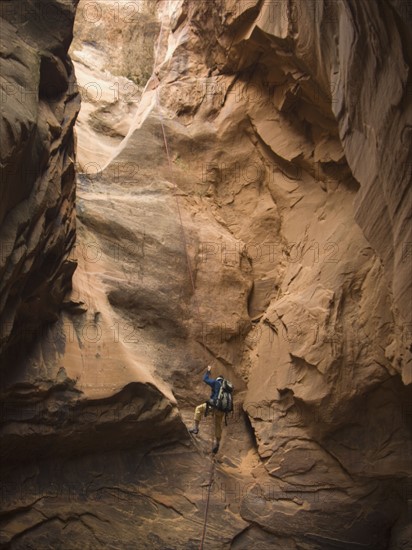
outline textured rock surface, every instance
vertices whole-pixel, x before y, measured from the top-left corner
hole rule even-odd
[[[152,72],[154,59],[154,45],[159,27],[155,14],[155,4],[149,0],[138,0],[131,2],[117,2],[102,0],[95,2],[80,0],[77,9],[74,30],[74,39],[70,50],[82,99],[82,105],[76,127],[78,138],[77,160],[79,171],[93,175],[100,171],[114,155],[117,148],[127,133],[141,97],[145,85]],[[131,166],[118,171],[120,176],[131,172]]]
[[[410,547],[411,414],[410,311],[410,164],[410,77],[411,47],[407,2],[221,1],[211,2],[158,2],[162,27],[155,70],[117,155],[97,177],[81,176],[78,188],[78,239],[70,257],[78,261],[71,294],[65,297],[65,311],[3,380],[6,420],[1,436],[5,479],[1,542],[14,548],[65,546],[69,548],[197,548],[201,537],[210,467],[211,425],[207,420],[196,442],[187,439],[183,423],[191,423],[192,406],[208,394],[197,382],[207,361],[235,382],[237,407],[224,436],[212,488],[205,548],[241,548],[405,550]],[[165,155],[164,134],[167,138],[170,159]],[[32,461],[24,454],[30,443]]]
[[[136,440],[146,441],[148,446],[188,436],[177,413],[175,400],[167,385],[162,391],[150,374],[148,355],[139,347],[136,357],[120,337],[115,314],[110,304],[111,294],[116,295],[124,274],[115,270],[117,249],[100,266],[103,274],[112,269],[118,278],[111,289],[92,272],[101,253],[85,231],[81,254],[75,252],[75,188],[73,127],[80,103],[71,62],[68,55],[76,3],[57,2],[46,6],[25,4],[4,6],[2,58],[5,77],[2,91],[5,103],[2,124],[2,149],[4,153],[4,215],[2,221],[2,353],[1,392],[3,417],[1,459],[3,463],[27,461],[29,447],[31,460],[51,455],[63,456],[134,445]],[[48,38],[45,34],[50,9],[62,21]],[[129,429],[118,431],[118,424],[129,424]],[[77,302],[70,296],[73,282],[73,296],[82,296]],[[78,262],[80,266],[72,282],[72,276]],[[98,211],[96,227],[101,223]],[[119,345],[110,347],[110,339]],[[108,223],[102,222],[104,232]]]
[[[75,240],[75,188],[73,128],[80,104],[71,61],[67,55],[76,2],[49,2],[53,24],[52,33],[45,11],[40,4],[22,1],[18,3],[2,2],[1,63],[1,84],[2,102],[1,125],[1,173],[0,228],[1,251],[0,264],[0,358],[7,364],[6,349],[22,345],[31,339],[31,334],[44,322],[56,320],[60,303],[69,288],[75,265],[68,257]]]

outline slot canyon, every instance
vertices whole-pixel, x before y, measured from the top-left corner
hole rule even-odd
[[[412,2],[408,0],[1,0],[0,327],[0,548],[16,550],[94,549],[131,550],[412,550],[412,236],[411,232],[412,108]],[[201,419],[198,435],[191,432],[195,407],[209,399],[211,390],[202,380],[208,366],[233,384],[233,410],[225,418],[220,448],[213,454],[214,412]]]

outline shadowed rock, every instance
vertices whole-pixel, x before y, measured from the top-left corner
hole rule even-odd
[[[52,306],[55,323],[32,336],[33,347],[13,356],[2,377],[2,400],[5,406],[3,469],[7,479],[1,541],[12,548],[58,546],[71,534],[67,547],[194,548],[199,546],[210,479],[211,424],[203,419],[197,439],[188,439],[184,424],[192,422],[193,406],[209,396],[199,379],[207,363],[234,382],[236,408],[224,433],[211,490],[205,548],[351,549],[398,550],[409,545],[408,491],[411,475],[410,253],[410,178],[408,129],[411,125],[409,9],[405,2],[226,1],[218,2],[160,2],[157,8],[162,30],[157,43],[156,65],[139,103],[115,137],[125,136],[108,164],[79,176],[77,242],[70,255],[58,254],[53,265],[76,260],[78,269],[61,280],[73,287],[63,298],[63,312]],[[24,67],[35,67],[38,80],[45,66],[48,80],[64,95],[66,65],[55,47],[39,58],[37,42],[22,50],[21,78],[30,79]],[[18,148],[5,132],[9,162],[17,165],[34,139],[38,106],[35,100],[15,109],[22,121]],[[116,134],[124,107],[122,103],[103,107],[83,128]],[[6,211],[13,213],[30,190],[23,181],[11,193]],[[42,263],[41,244],[31,254],[37,272],[55,281]],[[11,276],[7,296],[25,302]],[[52,39],[67,44],[59,26]],[[40,294],[37,279],[30,286],[31,297]],[[59,126],[50,123],[50,135],[59,135]],[[43,141],[37,155],[48,159]],[[64,189],[73,184],[68,175]]]

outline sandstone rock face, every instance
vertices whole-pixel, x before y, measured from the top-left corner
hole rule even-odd
[[[96,259],[96,236],[91,243],[88,234],[79,228],[81,254],[75,248],[75,152],[73,130],[80,102],[71,62],[67,52],[70,43],[76,3],[54,3],[43,9],[23,4],[18,7],[4,6],[4,43],[2,49],[5,79],[3,88],[5,105],[2,123],[2,152],[4,156],[4,196],[2,218],[2,356],[1,390],[2,404],[1,461],[6,464],[27,461],[29,448],[31,459],[41,459],[50,455],[65,456],[134,446],[137,438],[149,446],[187,436],[172,393],[160,380],[157,386],[149,370],[150,361],[144,349],[128,350],[129,339],[119,339],[120,327],[110,303],[125,275],[116,271],[118,249],[113,248],[101,266],[102,274],[114,269],[117,279],[112,288],[99,281],[99,274],[92,275]],[[45,36],[50,9],[61,22],[49,37]],[[118,431],[118,424],[129,424],[129,430]],[[73,272],[79,263],[79,268],[72,281]],[[103,222],[103,233],[109,225]],[[103,214],[99,210],[96,219]]]
[[[410,141],[411,109],[410,86],[411,43],[406,3],[386,0],[379,3],[312,1],[240,1],[192,2],[172,0],[156,4],[161,24],[154,71],[117,152],[108,149],[104,171],[79,175],[77,205],[77,240],[68,260],[79,263],[58,320],[39,335],[31,352],[20,358],[1,380],[6,419],[1,433],[3,469],[8,478],[3,493],[2,543],[13,548],[85,547],[94,548],[198,548],[202,534],[210,472],[214,472],[204,548],[321,550],[362,548],[399,550],[410,548],[411,415],[410,308]],[[192,407],[209,395],[199,382],[207,362],[236,384],[236,408],[225,431],[214,470],[210,458],[211,422],[205,419],[196,441],[188,439],[184,425],[192,422]]]
[[[76,2],[50,2],[47,8],[24,1],[18,3],[2,2],[1,65],[2,112],[1,117],[1,179],[0,224],[1,253],[0,264],[0,356],[7,365],[7,349],[23,345],[43,322],[57,320],[60,303],[70,286],[75,264],[68,256],[75,239],[75,175],[74,170],[75,148],[73,137],[73,129],[80,103],[72,65],[67,53],[70,42]]]
[[[74,39],[70,50],[82,99],[82,105],[76,127],[78,138],[77,158],[79,171],[91,175],[98,173],[114,155],[117,148],[127,133],[141,98],[144,87],[152,72],[154,59],[154,43],[158,32],[159,24],[155,15],[155,4],[149,0],[139,0],[132,2],[115,2],[104,0],[93,2],[86,0],[80,0],[77,9],[74,30]]]

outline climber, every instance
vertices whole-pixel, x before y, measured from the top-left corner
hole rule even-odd
[[[212,408],[214,419],[214,430],[216,442],[213,447],[212,452],[217,453],[220,443],[222,432],[222,424],[225,412],[216,409],[215,405],[223,379],[223,376],[219,376],[215,379],[210,377],[211,370],[211,366],[209,365],[206,372],[203,377],[203,381],[210,386],[211,386],[212,390],[210,399],[206,402],[196,407],[194,418],[194,426],[189,432],[197,435],[199,431],[199,425],[202,415],[207,415],[209,408]]]

